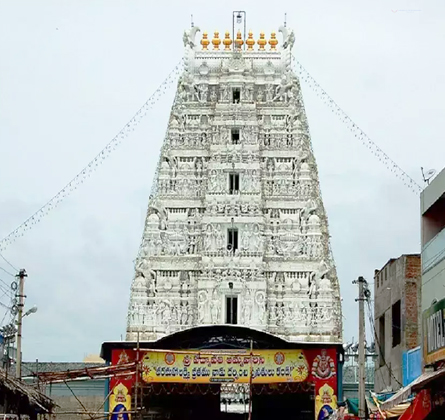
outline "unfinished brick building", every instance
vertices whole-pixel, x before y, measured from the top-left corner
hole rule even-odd
[[[421,343],[421,254],[405,254],[396,259],[391,259],[379,270],[375,270],[374,283],[374,319],[376,338],[376,349],[378,356],[375,375],[375,392],[387,390],[395,391],[401,387],[404,381],[403,374],[403,354],[419,347]]]

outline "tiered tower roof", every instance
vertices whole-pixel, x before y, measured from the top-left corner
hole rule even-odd
[[[274,32],[267,40],[263,32],[256,39],[251,31],[246,34],[225,32],[222,40],[216,31],[211,40],[205,31],[200,41],[195,41],[199,28],[195,27],[184,33],[184,71],[180,79],[157,169],[132,288],[128,318],[127,339],[134,340],[139,331],[140,339],[153,340],[176,331],[206,324],[238,324],[268,332],[290,341],[341,343],[341,307],[338,280],[330,249],[327,219],[321,197],[316,166],[299,81],[291,69],[294,34],[285,27],[279,29],[283,37],[281,44]]]

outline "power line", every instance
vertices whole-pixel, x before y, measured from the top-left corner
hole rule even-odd
[[[381,357],[384,364],[388,370],[389,373],[392,378],[402,387],[403,387],[403,385],[395,376],[390,366],[387,364],[382,346],[376,332],[375,324],[374,320],[372,316],[372,312],[369,300],[368,302],[367,301],[368,305],[369,318],[371,325],[373,329],[375,340],[378,345],[379,349],[379,354]]]
[[[0,291],[1,289],[4,293],[3,297],[6,294],[8,294],[9,297],[12,297],[12,292],[10,288],[8,287],[6,287],[1,284],[0,285]],[[2,282],[4,283],[3,280]]]
[[[8,310],[12,309],[11,308],[4,304],[0,301],[0,306],[2,306]]]
[[[421,194],[422,188],[404,171],[375,143],[369,138],[366,134],[337,104],[321,86],[316,81],[304,67],[293,57],[291,58],[295,63],[295,70],[300,76],[324,103],[335,113],[354,135],[359,140],[381,161],[384,165],[412,191],[417,194]]]
[[[17,272],[20,270],[18,269],[9,262],[2,254],[1,252],[0,254],[0,258],[1,258],[12,268]]]
[[[13,282],[9,284],[4,280],[1,277],[0,280],[0,288],[3,288],[3,290],[5,286],[8,294],[12,295],[12,289],[14,281]],[[1,283],[3,283],[4,286],[3,287]]]
[[[5,273],[13,277],[14,277],[16,276],[0,266],[0,270],[4,271]]]
[[[6,317],[9,312],[9,310],[8,310],[6,311],[5,312],[5,313],[0,323],[0,326],[3,326],[4,325],[4,321]]]
[[[179,74],[183,64],[182,59],[174,68],[160,86],[154,93],[142,106],[131,119],[106,146],[101,152],[97,155],[62,189],[38,210],[15,229],[0,241],[0,251],[4,250],[37,224],[50,212],[54,209],[73,192],[88,178],[89,178],[104,161],[136,127],[147,113],[159,100],[166,91],[168,86],[172,85]]]

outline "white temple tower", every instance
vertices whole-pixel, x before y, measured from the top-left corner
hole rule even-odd
[[[155,340],[180,330],[207,324],[237,324],[265,331],[292,342],[342,343],[342,319],[339,285],[330,249],[327,219],[320,194],[318,178],[299,81],[291,69],[291,52],[295,35],[282,26],[283,44],[279,46],[274,32],[268,42],[263,33],[257,42],[250,31],[244,43],[240,31],[233,42],[228,32],[222,41],[216,32],[211,43],[205,32],[199,46],[194,37],[199,30],[196,26],[184,34],[185,53],[183,74],[180,79],[156,173],[153,193],[150,198],[143,238],[136,264],[136,274],[132,285],[128,317],[127,340],[135,340],[139,331],[141,340]]]

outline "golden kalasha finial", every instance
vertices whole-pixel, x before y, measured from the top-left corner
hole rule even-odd
[[[246,41],[247,46],[248,46],[247,50],[250,51],[254,50],[253,49],[254,43],[255,45],[255,40],[253,38],[253,34],[251,30],[250,30],[248,34],[248,39]]]
[[[266,46],[267,42],[265,38],[265,33],[263,32],[260,33],[260,38],[257,42],[258,46],[259,44],[259,49],[260,51],[264,51]]]
[[[202,49],[204,50],[208,50],[208,46],[210,43],[209,39],[208,41],[208,36],[207,32],[203,32],[203,37],[201,41]]]
[[[224,46],[226,51],[231,49],[232,41],[231,37],[230,39],[230,35],[229,31],[226,31],[225,33],[225,37],[223,41]]]
[[[219,37],[219,33],[220,32],[216,31],[214,33],[214,38],[212,39],[213,49],[215,50],[219,50],[219,47],[221,43],[221,39]]]
[[[244,40],[243,42],[241,31],[238,31],[236,36],[235,43],[237,49],[241,49],[241,48],[244,43]]]
[[[276,38],[276,34],[277,33],[273,32],[271,34],[271,40],[270,38],[269,43],[271,47],[271,51],[276,51],[276,47],[278,43],[278,40]]]

